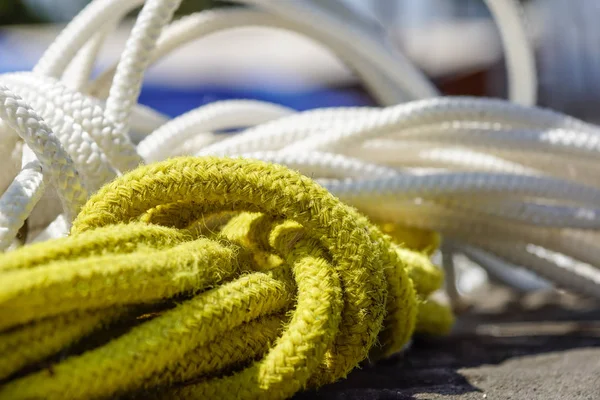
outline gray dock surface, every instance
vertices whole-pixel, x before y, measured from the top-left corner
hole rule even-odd
[[[503,289],[496,288],[476,296],[474,309],[461,316],[453,334],[444,338],[417,338],[410,349],[404,354],[355,371],[345,380],[318,390],[297,395],[296,400],[318,399],[361,400],[383,399],[388,400],[564,400],[600,400],[600,306],[568,295],[553,293],[537,293],[518,299]]]

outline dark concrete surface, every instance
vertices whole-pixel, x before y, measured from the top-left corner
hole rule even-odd
[[[312,392],[296,395],[295,400],[322,399],[355,400],[369,399],[394,400],[479,400],[483,399],[540,400],[600,400],[600,306],[569,295],[557,293],[539,293],[516,299],[514,295],[503,289],[493,288],[473,298],[474,306],[470,311],[461,316],[453,334],[444,338],[416,338],[412,346],[406,353],[371,366],[365,366],[349,375],[348,379]]]

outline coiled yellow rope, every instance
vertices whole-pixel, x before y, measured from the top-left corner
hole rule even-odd
[[[68,238],[32,245],[0,256],[0,387],[0,399],[82,399],[138,395],[142,398],[283,399],[302,389],[339,380],[369,355],[391,354],[401,349],[415,330],[435,334],[447,333],[453,322],[447,308],[426,299],[441,285],[442,275],[425,254],[399,245],[351,207],[346,206],[314,182],[286,168],[255,161],[212,158],[180,158],[138,168],[101,189],[84,206]],[[423,251],[430,248],[431,236],[414,240]]]

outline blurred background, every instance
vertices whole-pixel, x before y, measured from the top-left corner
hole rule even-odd
[[[244,28],[221,33],[197,41],[177,51],[150,69],[140,101],[169,115],[174,116],[205,103],[228,98],[252,98],[273,101],[301,110],[322,106],[367,105],[375,103],[362,89],[356,77],[328,52],[317,44],[288,32],[253,28]],[[373,22],[382,26],[394,44],[419,66],[445,94],[506,97],[506,80],[502,50],[497,30],[483,0],[334,0],[344,2]],[[600,104],[600,54],[596,50],[600,41],[600,29],[596,21],[600,16],[600,0],[529,0],[523,2],[538,64],[540,105],[550,107],[593,122],[600,122],[596,110]],[[87,4],[88,0],[0,0],[0,72],[31,69],[39,57],[67,21]],[[97,72],[111,65],[117,59],[132,25],[125,23],[107,42],[101,54]],[[183,14],[210,8],[232,6],[226,2],[210,0],[185,0],[178,13]]]

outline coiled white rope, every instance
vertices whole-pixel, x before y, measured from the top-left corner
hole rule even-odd
[[[526,291],[546,285],[513,270],[517,264],[562,287],[600,299],[600,182],[597,155],[600,150],[600,128],[562,114],[533,107],[537,88],[534,62],[518,5],[514,0],[487,0],[506,48],[511,102],[484,98],[438,97],[434,86],[401,54],[341,4],[332,2],[326,10],[313,1],[236,0],[251,7],[202,12],[171,22],[179,0],[95,0],[70,23],[42,57],[33,72],[0,75],[0,139],[4,164],[0,179],[0,248],[8,249],[27,218],[32,241],[63,235],[89,192],[138,164],[187,153],[252,157],[285,164],[321,181],[330,191],[374,217],[409,226],[440,231],[449,242],[448,251],[461,252],[507,284]],[[171,120],[137,103],[146,68],[178,47],[216,32],[241,26],[256,26],[292,30],[323,44],[354,70],[384,108],[351,107],[313,110],[301,113],[273,104],[249,100],[225,101],[203,106]],[[144,4],[118,63],[91,82],[89,75],[104,39],[131,10]],[[346,18],[331,12],[339,6]],[[54,211],[58,200],[64,213]],[[445,257],[445,266],[452,268],[450,258]],[[236,128],[237,134],[221,133]]]

